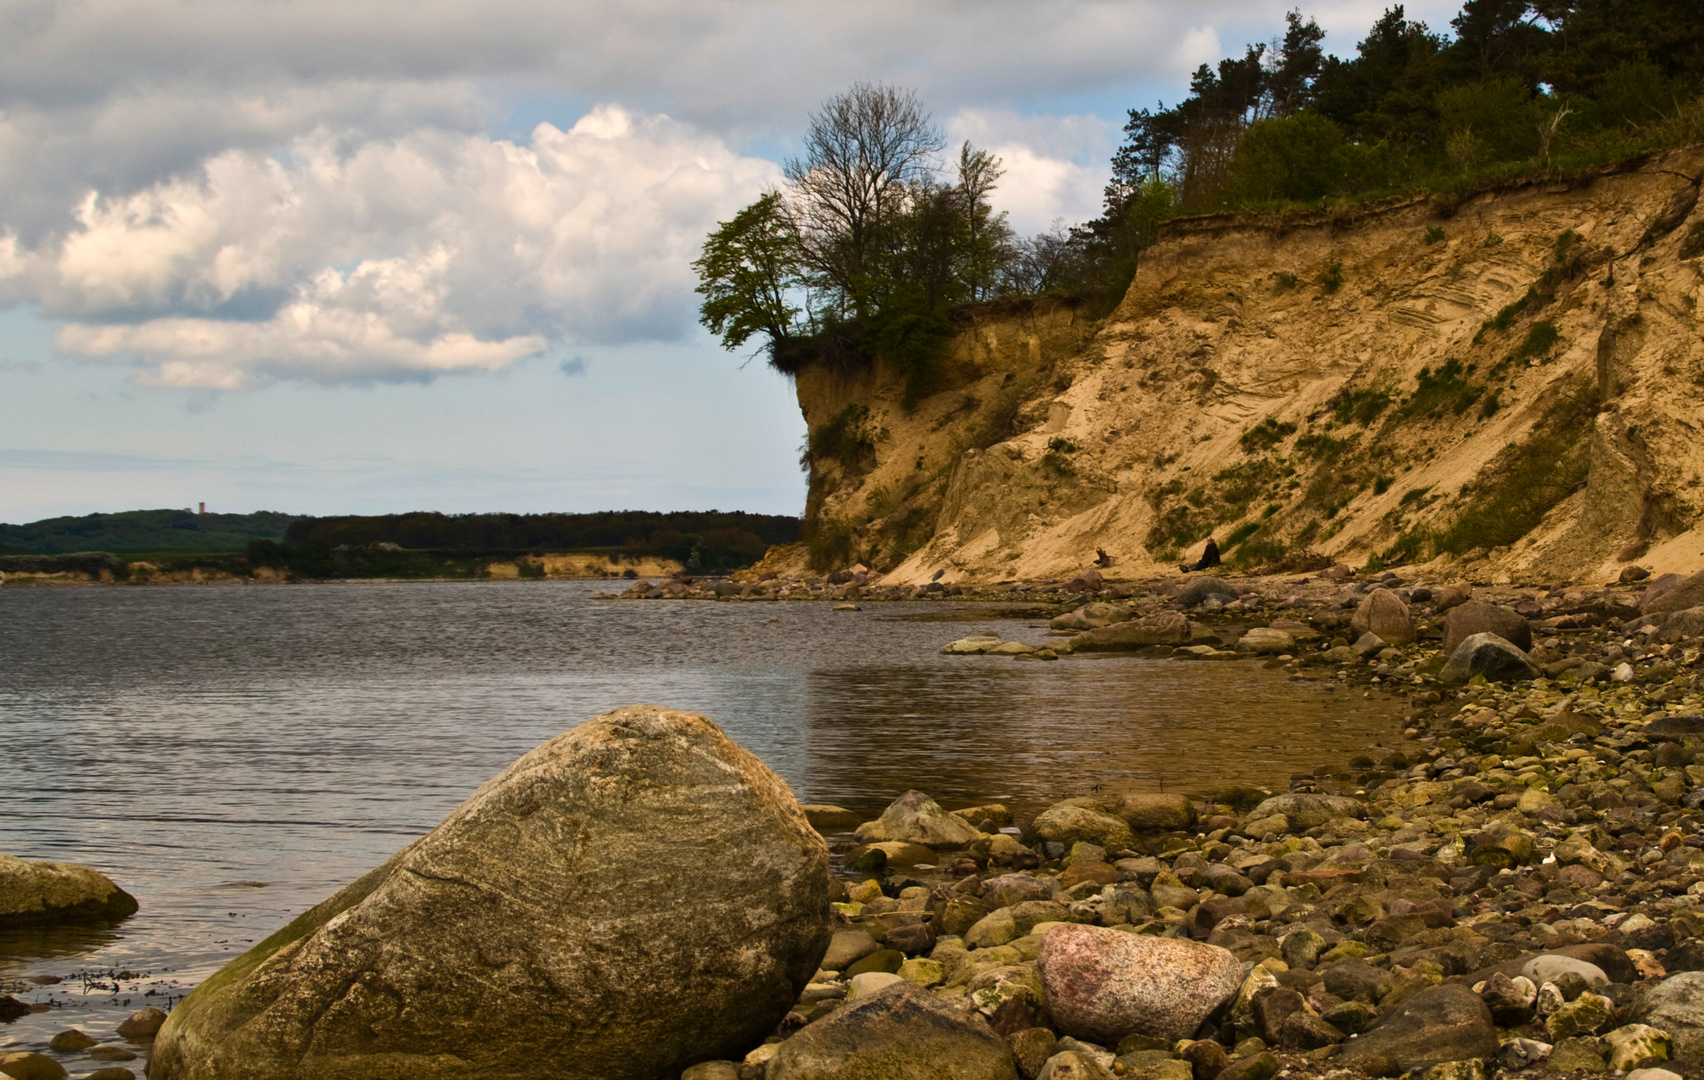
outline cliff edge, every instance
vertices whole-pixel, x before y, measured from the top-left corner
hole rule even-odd
[[[812,365],[797,377],[798,398],[810,431],[803,462],[812,474],[805,529],[818,570],[866,562],[893,583],[1058,577],[1098,564],[1123,577],[1170,568],[1214,535],[1228,558],[1248,567],[1300,567],[1323,560],[1394,565],[1439,562],[1488,579],[1601,580],[1635,559],[1680,572],[1704,568],[1704,342],[1698,306],[1704,295],[1704,216],[1698,209],[1704,150],[1694,146],[1572,178],[1528,180],[1456,198],[1414,198],[1308,214],[1223,216],[1175,221],[1145,258],[1122,303],[1101,319],[1062,299],[996,303],[966,310],[929,395],[905,410],[899,377],[881,368],[843,373]]]

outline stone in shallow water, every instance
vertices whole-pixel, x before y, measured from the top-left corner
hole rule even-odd
[[[138,911],[137,900],[96,870],[76,864],[22,859],[0,853],[0,926],[55,921],[116,922]]]
[[[962,818],[948,813],[926,794],[911,789],[890,804],[877,820],[863,824],[856,829],[855,837],[864,844],[895,841],[937,848],[960,848],[980,838],[982,834],[976,827]]]
[[[735,1058],[775,1028],[816,970],[828,943],[828,852],[783,781],[703,716],[640,705],[597,717],[538,747],[481,788],[436,829],[210,978],[174,1010],[154,1046],[151,1080],[353,1080],[501,1076],[509,1080],[649,1078],[706,1058]]]

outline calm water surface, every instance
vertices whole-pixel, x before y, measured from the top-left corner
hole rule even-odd
[[[1047,628],[979,605],[887,604],[841,613],[822,603],[609,602],[594,599],[608,584],[531,582],[152,588],[0,588],[0,853],[93,864],[139,897],[141,912],[113,930],[0,935],[0,980],[132,970],[139,978],[87,987],[81,978],[26,994],[59,1007],[0,1028],[0,1043],[34,1047],[73,1023],[99,1038],[133,1008],[181,993],[230,958],[430,828],[481,783],[531,747],[595,714],[639,701],[704,712],[789,781],[802,801],[837,803],[872,814],[909,786],[924,789],[949,806],[1001,800],[1028,811],[1093,787],[1210,791],[1229,783],[1283,785],[1291,774],[1395,740],[1398,705],[1237,663],[1195,663],[1107,656],[1040,663],[938,654],[943,642],[977,631],[1039,643]]]

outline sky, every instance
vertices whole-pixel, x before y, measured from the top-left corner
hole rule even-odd
[[[438,0],[0,0],[0,522],[148,507],[338,513],[719,509],[798,514],[805,494],[796,459],[805,433],[788,380],[747,355],[726,353],[698,325],[691,263],[705,234],[776,181],[815,107],[858,80],[916,89],[953,145],[966,138],[1000,156],[1006,173],[993,200],[1021,233],[1093,218],[1127,109],[1177,100],[1196,65],[1279,35],[1289,4],[1264,0],[938,0],[934,2]],[[1384,4],[1330,0],[1303,9],[1327,30],[1327,50],[1348,55]],[[1406,12],[1445,30],[1456,3],[1419,0]]]

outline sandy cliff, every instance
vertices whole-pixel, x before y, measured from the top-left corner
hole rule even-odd
[[[904,410],[897,378],[881,370],[848,377],[813,368],[798,378],[798,398],[812,432],[809,525],[820,565],[864,560],[896,582],[1060,576],[1109,558],[1112,575],[1129,576],[1173,563],[1211,534],[1251,566],[1310,551],[1354,563],[1451,561],[1488,578],[1599,579],[1634,559],[1672,571],[1704,568],[1704,349],[1698,305],[1704,294],[1704,216],[1698,209],[1704,150],[1692,147],[1577,180],[1523,183],[1457,200],[1411,199],[1320,214],[1179,220],[1149,253],[1121,305],[1100,320],[1060,302],[1006,304],[966,314],[933,394]]]

